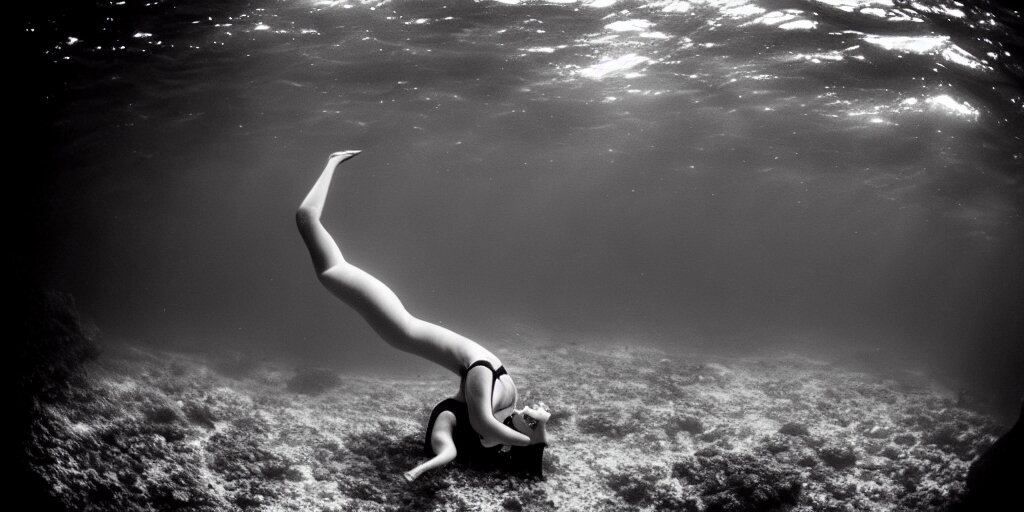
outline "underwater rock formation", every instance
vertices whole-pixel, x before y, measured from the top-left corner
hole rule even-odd
[[[95,326],[83,320],[78,313],[73,297],[65,293],[51,290],[33,289],[19,298],[22,311],[17,319],[20,323],[13,340],[14,359],[10,369],[15,390],[11,419],[13,453],[7,454],[7,459],[14,469],[11,488],[15,490],[15,499],[32,504],[35,510],[59,510],[64,506],[52,494],[50,484],[42,479],[34,468],[46,463],[48,456],[32,449],[33,445],[40,437],[46,442],[54,442],[58,438],[46,439],[48,434],[57,430],[40,411],[50,407],[59,407],[72,400],[76,388],[84,383],[83,366],[101,353],[96,342],[99,334]]]
[[[498,352],[522,384],[522,402],[544,401],[553,409],[552,442],[544,454],[544,479],[527,478],[452,464],[408,484],[399,475],[422,461],[423,428],[433,404],[457,390],[457,378],[421,378],[413,387],[403,378],[296,371],[284,362],[259,361],[243,374],[223,375],[213,358],[128,348],[87,364],[89,370],[63,402],[41,404],[31,434],[32,471],[65,510],[383,510],[679,510],[692,512],[797,511],[948,511],[963,498],[968,465],[993,443],[1001,430],[993,419],[958,406],[954,397],[937,387],[908,387],[894,380],[858,371],[844,371],[804,358],[718,359],[678,357],[643,349],[562,347]],[[979,460],[970,493],[981,489],[976,482],[990,480]],[[313,393],[296,393],[295,384],[311,377],[315,384]]]
[[[95,326],[84,321],[79,315],[73,298],[68,294],[56,291],[36,289],[30,292],[28,297],[22,298],[27,306],[27,315],[22,320],[24,328],[21,339],[15,340],[15,379],[19,396],[29,398],[58,399],[70,380],[79,372],[85,362],[97,357],[100,351],[96,342],[98,331]]]
[[[1020,415],[1014,426],[986,450],[971,464],[966,481],[966,490],[962,510],[1011,511],[1024,510],[1024,439],[1024,403],[1022,403]]]

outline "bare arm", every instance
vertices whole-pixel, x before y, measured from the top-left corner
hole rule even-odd
[[[512,429],[500,422],[493,416],[491,399],[492,389],[491,373],[485,368],[477,367],[470,370],[466,378],[466,385],[465,396],[468,408],[470,423],[474,430],[485,438],[509,445],[516,446],[526,446],[531,444],[531,438]]]
[[[548,436],[546,428],[546,424],[550,418],[551,414],[545,409],[543,404],[536,404],[532,407],[526,407],[519,411],[525,423],[524,428],[516,427],[520,431],[524,431],[525,428],[531,428],[530,432],[531,444],[548,443]],[[532,428],[529,421],[533,421]]]

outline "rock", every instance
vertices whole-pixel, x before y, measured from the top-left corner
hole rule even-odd
[[[718,447],[714,446],[706,446],[696,451],[693,455],[704,458],[712,457],[721,453],[721,451]]]
[[[971,464],[966,479],[966,488],[963,500],[963,511],[973,510],[1010,511],[1024,510],[1024,450],[1024,404],[1022,404],[1020,416],[1014,426]]]
[[[818,465],[818,459],[810,454],[805,454],[797,459],[796,463],[800,466],[810,468],[812,468]]]
[[[517,512],[524,510],[522,501],[518,497],[510,496],[503,499],[502,503],[502,507],[506,510]]]
[[[773,455],[789,451],[792,447],[783,439],[767,438],[762,446],[764,450]]]
[[[33,468],[42,460],[46,461],[51,448],[60,451],[62,447],[48,446],[53,440],[45,437],[66,435],[59,423],[39,412],[44,403],[65,402],[77,406],[71,397],[84,392],[82,370],[85,363],[96,358],[100,352],[97,342],[99,335],[95,326],[82,320],[71,296],[60,292],[37,289],[23,290],[17,288],[9,293],[16,304],[14,315],[14,335],[7,334],[13,350],[9,366],[14,387],[14,402],[8,405],[5,421],[8,427],[8,443],[12,448],[7,455],[14,455],[4,460],[10,471],[6,485],[16,491],[8,500],[28,502],[35,510],[66,509],[66,501],[52,488],[57,474]]]
[[[305,479],[303,472],[297,467],[289,467],[285,473],[284,478],[290,481],[295,482],[299,482]]]
[[[161,404],[145,409],[143,412],[146,418],[153,423],[173,423],[181,421],[184,419],[184,414],[177,408],[169,404]]]
[[[55,291],[36,290],[26,298],[27,318],[23,319],[25,337],[15,343],[15,379],[22,397],[41,397],[52,399],[62,391],[68,379],[79,371],[85,362],[96,358],[100,354],[96,341],[99,333],[94,325],[84,322],[78,314],[74,299],[68,294]]]
[[[553,431],[556,441],[544,457],[545,482],[455,463],[424,475],[410,484],[399,475],[423,461],[423,427],[433,402],[450,387],[444,381],[428,379],[412,387],[406,379],[382,387],[383,379],[346,379],[341,387],[315,400],[299,399],[285,387],[291,374],[282,363],[266,362],[258,375],[274,375],[240,382],[194,366],[190,359],[140,350],[145,356],[125,361],[108,358],[80,385],[65,387],[71,401],[39,407],[33,427],[37,441],[31,452],[37,469],[59,501],[72,509],[137,510],[363,510],[381,512],[400,510],[593,510],[715,512],[810,510],[827,512],[880,510],[942,512],[963,493],[968,461],[950,450],[961,443],[976,454],[1000,434],[979,414],[959,408],[927,392],[890,399],[876,390],[890,385],[822,371],[813,363],[787,362],[754,368],[740,360],[732,366],[733,380],[696,384],[669,404],[646,408],[645,380],[627,381],[638,369],[597,353],[575,354],[572,375],[614,376],[596,386],[563,386],[563,380],[547,384],[540,396],[564,405],[563,428]],[[749,392],[766,382],[814,382],[792,388],[776,401],[749,401]],[[537,376],[560,375],[561,361],[523,353],[534,373],[522,372],[524,383]],[[840,396],[819,413],[815,405],[830,384]],[[837,417],[850,418],[851,427],[840,432],[834,427]],[[764,421],[784,417],[778,432]],[[698,393],[711,385],[714,393]]]
[[[788,435],[793,436],[806,436],[810,434],[806,426],[800,423],[790,422],[785,424],[779,429],[779,433]]]
[[[749,456],[729,453],[707,459],[700,460],[697,478],[700,482],[707,512],[755,512],[767,510],[785,510],[796,504],[802,492],[802,486],[799,475],[796,471]]]
[[[913,434],[905,433],[907,434],[901,434],[894,436],[893,441],[897,444],[905,446],[910,446],[916,444],[916,439]]]
[[[692,459],[688,459],[688,460],[677,462],[673,464],[671,473],[672,477],[681,480],[685,483],[695,483],[699,480],[697,479],[699,473],[696,467],[696,461]]]
[[[889,459],[896,460],[905,457],[904,452],[898,447],[894,445],[886,445],[880,453],[880,455]]]
[[[611,474],[606,480],[606,485],[628,504],[644,506],[653,503],[655,496],[656,482],[661,476],[656,468],[646,467],[630,468],[623,472]]]
[[[843,445],[830,444],[823,447],[818,451],[818,455],[824,463],[832,467],[838,469],[842,469],[854,466],[857,460],[856,455],[851,447]]]
[[[606,483],[623,502],[634,507],[649,507],[653,505],[656,510],[692,510],[691,506],[686,498],[678,493],[675,488],[662,482],[667,472],[663,466],[648,465],[644,466],[629,466],[607,475]]]
[[[260,489],[247,491],[248,498],[243,496],[236,498],[241,500],[258,499],[251,496],[268,496],[276,493],[274,482],[284,478],[291,466],[291,462],[263,447],[264,440],[260,432],[255,429],[235,426],[222,432],[217,433],[210,437],[207,449],[209,453],[209,468],[223,476],[225,480],[247,483],[260,482]],[[250,422],[235,422],[240,425],[246,425]]]
[[[668,421],[665,427],[666,434],[671,438],[675,436],[679,432],[686,432],[692,435],[700,434],[704,432],[704,426],[700,420],[691,416],[673,416]]]
[[[197,402],[188,402],[184,408],[184,413],[189,420],[194,423],[210,429],[215,427],[216,416],[211,409],[209,405]]]
[[[829,482],[823,487],[836,499],[842,501],[848,501],[856,495],[858,490],[857,485],[853,483],[847,483]]]

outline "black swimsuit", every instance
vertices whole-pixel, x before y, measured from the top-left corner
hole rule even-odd
[[[493,387],[495,382],[497,382],[501,375],[506,375],[508,374],[503,365],[498,367],[497,369],[494,369],[492,364],[488,361],[480,359],[474,362],[468,366],[468,367],[461,371],[461,376],[460,387],[464,389],[466,376],[471,369],[477,366],[485,366],[492,371],[493,376],[492,385],[492,396],[493,394]]]
[[[480,436],[472,428],[469,421],[468,408],[467,403],[452,398],[448,398],[437,404],[433,410],[428,421],[424,447],[429,456],[435,455],[431,445],[431,437],[435,421],[440,414],[445,411],[450,411],[456,416],[456,424],[452,434],[456,447],[458,458],[483,450],[491,450],[480,445]],[[474,362],[460,372],[461,377],[460,388],[464,393],[465,383],[469,370],[476,366],[485,366],[491,370],[493,375],[492,386],[492,395],[494,384],[502,374],[508,374],[503,365],[496,370],[491,363],[485,360],[479,360]]]
[[[485,447],[480,443],[481,437],[470,425],[467,403],[453,398],[447,398],[436,405],[432,411],[427,425],[424,446],[427,457],[436,455],[432,448],[431,437],[437,417],[444,411],[451,411],[455,416],[456,422],[451,435],[456,448],[456,459],[476,469],[489,469],[501,467],[510,472],[530,474],[541,477],[541,462],[545,444],[537,444],[524,447],[513,446],[510,450],[503,452],[501,444],[491,447]],[[508,371],[502,366],[495,370],[492,364],[485,360],[477,360],[461,371],[460,389],[464,391],[465,381],[469,370],[476,366],[487,366],[493,373],[492,392],[494,383]],[[510,425],[510,420],[506,420],[506,425]]]

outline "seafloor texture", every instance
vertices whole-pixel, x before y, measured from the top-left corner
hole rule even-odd
[[[456,376],[418,381],[347,376],[324,369],[294,369],[277,364],[130,349],[108,354],[88,366],[86,384],[75,389],[70,403],[44,405],[34,424],[32,451],[36,470],[70,509],[165,510],[677,510],[692,511],[817,510],[943,510],[960,497],[968,464],[1002,432],[990,419],[959,406],[954,398],[921,377],[869,374],[850,367],[795,357],[718,359],[672,357],[650,349],[536,348],[497,352],[519,384],[524,402],[544,401],[552,410],[553,442],[545,454],[546,480],[529,480],[449,466],[408,485],[398,475],[420,461],[423,430],[430,408],[458,385]]]

